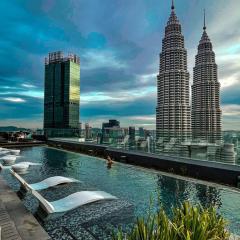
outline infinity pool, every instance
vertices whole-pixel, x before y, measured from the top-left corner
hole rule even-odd
[[[211,203],[215,204],[229,222],[229,228],[233,233],[240,234],[240,192],[219,186],[211,185],[206,185],[202,183],[169,175],[164,174],[156,171],[119,163],[115,163],[111,169],[107,169],[105,160],[97,158],[79,154],[46,147],[36,147],[32,148],[24,148],[21,152],[22,158],[17,161],[29,161],[41,163],[41,166],[32,166],[27,174],[22,176],[27,182],[32,183],[40,181],[48,177],[58,175],[76,178],[81,182],[67,185],[63,185],[39,192],[49,201],[53,201],[67,196],[75,192],[85,190],[101,190],[116,196],[117,200],[92,203],[78,208],[63,214],[55,214],[41,222],[44,228],[54,240],[63,239],[71,240],[74,239],[111,239],[111,235],[114,228],[121,226],[126,229],[133,223],[137,216],[143,216],[149,209],[149,201],[150,197],[156,202],[152,209],[157,206],[157,199],[160,198],[161,204],[170,215],[171,213],[171,206],[175,206],[185,200],[189,200],[194,203],[201,203],[204,207]],[[38,207],[38,201],[28,193],[23,200],[26,207],[35,215]],[[5,170],[1,173],[9,184],[15,191],[19,191],[19,184],[9,173],[9,171]]]

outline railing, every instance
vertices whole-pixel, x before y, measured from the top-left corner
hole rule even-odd
[[[119,139],[109,138],[109,142],[101,142],[101,140],[97,138],[86,140],[83,138],[63,138],[53,138],[56,140],[58,139],[62,141],[71,142],[80,142],[91,143],[109,147],[117,149],[122,149],[126,151],[132,151],[144,153],[154,154],[174,157],[175,156],[179,158],[183,157],[186,159],[207,161],[224,163],[229,164],[236,165],[240,165],[240,147],[235,146],[232,144],[227,143],[219,144],[215,144],[200,142],[196,143],[190,142],[177,143],[173,141],[165,144],[156,142],[156,141],[150,138],[138,138],[138,140],[132,141],[129,140],[125,141],[123,140],[119,142]]]

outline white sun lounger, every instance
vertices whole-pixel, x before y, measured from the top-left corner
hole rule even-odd
[[[0,157],[0,160],[3,160],[3,163],[6,165],[13,165],[15,163],[16,159],[20,157],[21,156],[11,155],[6,155],[2,157]]]
[[[74,193],[64,198],[57,200],[58,201],[49,202],[38,193],[37,191],[33,190],[32,193],[35,197],[39,200],[41,208],[48,214],[55,213],[65,212],[90,203],[102,200],[112,200],[117,199],[116,197],[103,191],[83,191]]]
[[[3,156],[7,154],[10,154],[10,152],[6,150],[1,150],[0,153],[1,156]]]
[[[0,161],[1,159],[5,165],[13,165],[18,157],[19,157],[21,156],[11,155],[6,155],[2,157],[0,157]]]
[[[11,154],[19,155],[20,151],[21,150],[9,149],[2,149],[4,150],[0,150],[0,155]]]
[[[0,157],[0,160],[3,160],[4,164],[7,165],[13,165],[18,157],[19,157],[21,156],[11,155],[6,155],[2,157]]]
[[[23,165],[32,166],[36,166],[43,165],[41,163],[37,163],[24,161],[22,162],[20,162],[14,165],[19,165],[17,164],[21,165],[19,164]]]
[[[29,184],[18,174],[12,170],[10,170],[11,172],[21,184],[27,190],[31,190],[29,191],[36,190],[34,191],[46,189],[51,187],[56,186],[60,184],[68,183],[79,182],[78,180],[71,178],[64,177],[62,176],[58,176],[50,177],[42,181],[37,183]]]
[[[83,191],[74,193],[64,198],[57,200],[58,201],[49,202],[44,198],[37,191],[32,188],[32,184],[28,184],[25,180],[16,173],[14,171],[10,170],[11,172],[17,179],[26,190],[28,190],[39,200],[41,208],[48,214],[55,213],[63,212],[71,210],[83,205],[94,202],[102,200],[110,200],[117,199],[116,197],[103,191]]]
[[[11,153],[18,154],[20,153],[20,150],[10,149],[7,150],[11,152]]]
[[[78,180],[71,178],[69,178],[61,176],[53,176],[55,177],[50,177],[42,181],[37,183],[31,184],[30,185],[33,190],[40,190],[47,189],[47,188],[62,184],[77,182],[79,182]]]
[[[30,167],[28,166],[35,165],[41,165],[43,164],[28,162],[19,162],[19,163],[9,166],[7,166],[0,164],[0,169],[15,169],[13,168],[18,169],[24,169],[26,170]]]
[[[26,162],[19,162],[19,163],[12,165],[12,168],[15,172],[20,173],[24,173],[28,170],[29,166],[34,165],[42,165],[38,163]]]
[[[0,148],[0,152],[2,153],[3,152],[9,152],[17,154],[21,153],[20,152],[20,150],[18,149],[14,149],[4,148]]]
[[[11,160],[15,160],[21,156],[11,155],[4,155],[6,156],[0,157],[0,160],[6,160],[10,159]]]

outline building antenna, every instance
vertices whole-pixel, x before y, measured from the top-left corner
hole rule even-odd
[[[174,0],[172,0],[172,4],[171,9],[174,10],[175,8],[174,4]]]
[[[206,28],[206,12],[204,8],[204,25],[203,29],[205,32]]]

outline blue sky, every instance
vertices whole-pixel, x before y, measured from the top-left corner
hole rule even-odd
[[[170,13],[170,0],[40,0],[36,1],[28,0],[0,0],[0,125],[14,125],[24,127],[42,127],[43,111],[44,59],[48,52],[61,50],[66,53],[73,52],[79,55],[81,59],[81,97],[80,118],[83,123],[88,122],[94,126],[100,126],[102,122],[112,118],[119,119],[122,126],[134,125],[154,129],[155,125],[156,90],[156,80],[164,28]],[[221,98],[223,113],[223,123],[224,129],[240,129],[240,16],[239,12],[240,6],[240,0],[175,0],[176,12],[181,22],[185,39],[185,45],[188,51],[188,65],[192,82],[192,70],[199,40],[202,33],[203,11],[206,7],[207,15],[207,32],[213,43],[219,71],[219,79],[221,83]]]

